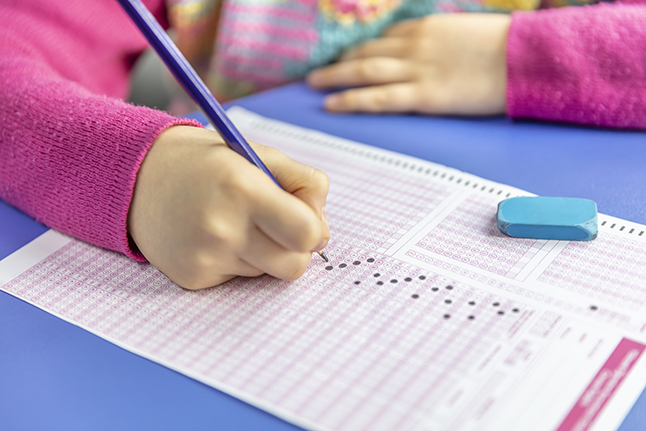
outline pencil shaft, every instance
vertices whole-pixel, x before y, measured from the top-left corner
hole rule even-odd
[[[151,45],[183,88],[201,109],[231,149],[242,156],[255,165],[271,178],[278,186],[282,188],[278,182],[230,120],[221,106],[193,68],[157,21],[140,0],[117,0]]]

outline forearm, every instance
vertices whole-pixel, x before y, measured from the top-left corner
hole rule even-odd
[[[559,121],[605,127],[646,129],[646,17],[646,4],[616,4],[556,9],[528,13],[518,12],[513,14],[507,45],[508,82],[507,87],[507,114],[513,118],[530,118],[552,121]]]
[[[132,252],[129,247],[126,228],[127,216],[138,168],[152,143],[160,132],[174,124],[198,124],[193,121],[176,119],[162,112],[142,107],[136,107],[117,99],[93,94],[78,84],[61,77],[45,63],[24,55],[2,52],[0,70],[0,122],[2,129],[0,136],[0,197],[47,225],[91,243],[123,252],[137,259],[142,259],[141,255]]]

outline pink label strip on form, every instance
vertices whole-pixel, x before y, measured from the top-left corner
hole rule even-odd
[[[558,431],[587,431],[593,423],[595,419],[629,372],[643,352],[646,346],[640,343],[624,338],[620,342],[606,362],[601,368],[557,430]]]

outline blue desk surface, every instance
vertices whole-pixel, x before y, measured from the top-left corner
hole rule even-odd
[[[155,363],[137,356],[0,291],[0,430],[205,430],[209,429],[244,430],[286,430],[298,428],[216,390]],[[426,159],[543,195],[580,197],[595,200],[601,212],[646,225],[646,133],[613,131],[495,119],[432,118],[413,116],[332,115],[321,110],[322,95],[296,84],[240,100],[237,104],[266,116]],[[0,201],[0,258],[5,257],[46,230],[43,226]],[[620,431],[644,429],[646,422],[646,390],[621,426]]]

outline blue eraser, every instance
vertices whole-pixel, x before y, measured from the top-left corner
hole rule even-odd
[[[587,241],[597,238],[598,228],[597,207],[595,202],[586,199],[549,197],[516,197],[504,200],[498,204],[497,219],[497,225],[499,230],[508,236],[520,238]]]

